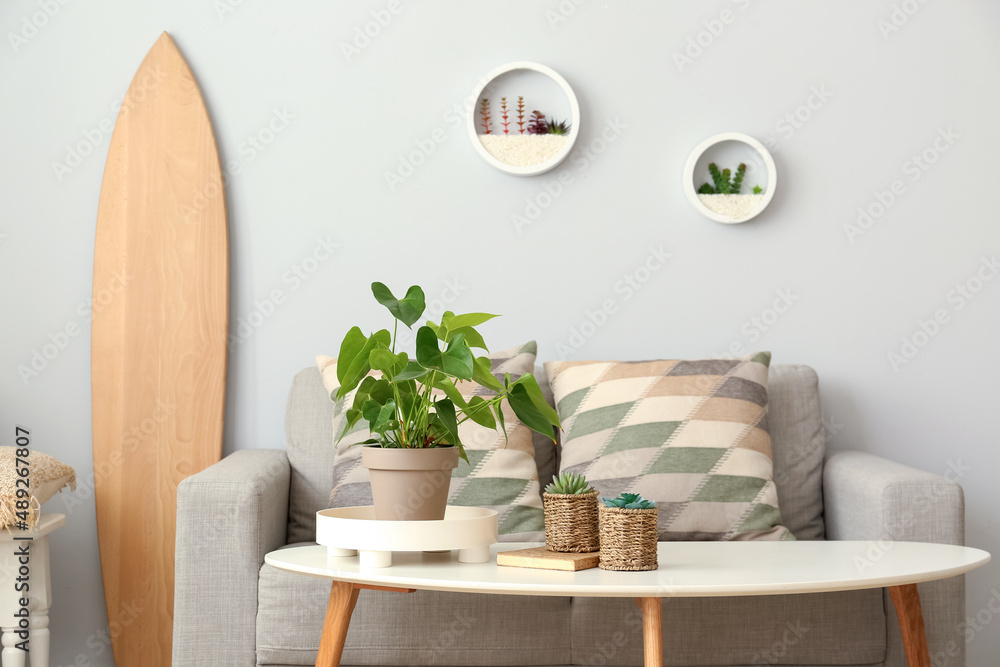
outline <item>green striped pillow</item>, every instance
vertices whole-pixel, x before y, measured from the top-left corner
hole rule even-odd
[[[770,352],[763,352],[735,359],[669,360],[634,362],[569,361],[545,363],[564,430],[560,471],[584,473],[602,496],[615,496],[622,492],[637,492],[658,503],[660,540],[786,540],[795,538],[781,523],[776,489],[772,476],[771,443],[767,423],[767,387]]]

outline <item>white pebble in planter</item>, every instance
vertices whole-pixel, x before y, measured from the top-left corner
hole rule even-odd
[[[554,168],[570,154],[581,126],[578,100],[566,80],[553,70],[541,64],[530,62],[515,62],[500,67],[487,74],[474,92],[475,107],[469,115],[467,125],[471,141],[477,153],[488,163],[506,173],[526,176],[544,173]]]
[[[767,149],[758,141],[747,135],[739,133],[723,133],[709,138],[702,142],[692,151],[685,165],[683,185],[688,199],[694,208],[710,219],[720,223],[733,224],[748,221],[763,211],[772,199],[777,183],[777,176],[774,161]],[[739,185],[739,194],[734,194],[729,191],[735,183]],[[718,173],[711,173],[708,165],[716,163]],[[745,173],[740,174],[738,168],[741,164],[746,165]],[[712,192],[699,192],[699,188],[706,188]],[[729,170],[728,176],[722,170]]]

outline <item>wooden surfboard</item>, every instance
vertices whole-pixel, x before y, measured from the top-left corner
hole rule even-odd
[[[220,460],[222,449],[228,318],[228,258],[225,198],[219,158],[208,114],[194,77],[171,38],[164,32],[144,58],[124,99],[111,140],[99,201],[94,264],[92,339],[92,407],[97,525],[106,605],[116,665],[124,667],[167,667],[171,664],[176,488],[181,480]]]

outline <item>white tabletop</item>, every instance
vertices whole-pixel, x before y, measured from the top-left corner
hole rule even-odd
[[[360,568],[357,557],[328,558],[325,546],[293,547],[266,554],[265,563],[286,571],[359,584],[444,591],[523,595],[605,597],[699,597],[788,594],[876,588],[935,580],[962,574],[989,562],[990,554],[978,549],[948,545],[900,542],[803,541],[795,542],[661,542],[658,546],[659,569],[645,572],[613,572],[596,568],[574,572],[496,566],[496,552],[539,546],[535,543],[503,543],[492,546],[490,563],[459,563],[455,553],[396,552],[391,568]]]

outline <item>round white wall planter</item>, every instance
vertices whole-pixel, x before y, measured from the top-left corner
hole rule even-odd
[[[693,207],[708,218],[717,222],[728,224],[742,223],[752,219],[765,209],[773,197],[777,183],[777,176],[775,164],[768,150],[756,139],[741,133],[723,133],[711,137],[700,143],[690,154],[685,165],[683,179],[683,186],[688,199]],[[766,184],[763,192],[759,195],[750,194],[754,183],[745,178],[740,195],[709,195],[706,197],[748,197],[759,198],[759,201],[746,200],[750,209],[741,215],[734,215],[710,209],[698,194],[696,183],[711,181],[707,169],[707,162],[701,158],[712,149],[726,142],[741,142],[758,154],[759,160],[740,160],[754,163],[755,167],[763,167],[766,173]],[[720,165],[720,169],[735,166],[727,164]],[[699,167],[704,162],[704,168]],[[748,174],[754,173],[748,169]]]
[[[507,64],[493,70],[483,78],[473,94],[474,106],[467,119],[467,127],[474,149],[487,163],[504,172],[515,175],[527,176],[545,173],[560,164],[571,152],[579,132],[581,119],[578,101],[572,89],[564,78],[549,67],[533,62],[522,61]],[[487,135],[478,133],[478,123],[483,122],[480,111],[484,93],[489,91],[496,80],[505,75],[520,71],[535,72],[552,79],[565,96],[568,110],[570,129],[567,135],[531,135],[526,132],[522,134],[517,128],[516,122],[512,123],[516,128],[508,134],[502,134],[499,105],[501,94],[488,95],[498,132]],[[543,139],[555,150],[554,154],[539,162],[523,166],[502,160],[487,149],[483,142],[482,136],[501,142],[509,139],[513,145],[508,149],[526,148],[525,142]],[[539,106],[530,99],[531,104],[526,108],[527,117]],[[516,105],[517,96],[507,95],[509,105]]]
[[[317,544],[327,546],[329,557],[354,557],[357,553],[361,567],[391,567],[393,551],[429,551],[458,550],[459,562],[486,562],[489,558],[489,547],[498,541],[498,513],[494,510],[476,507],[448,506],[443,521],[380,521],[375,519],[374,506],[361,506],[328,509],[317,512]]]

